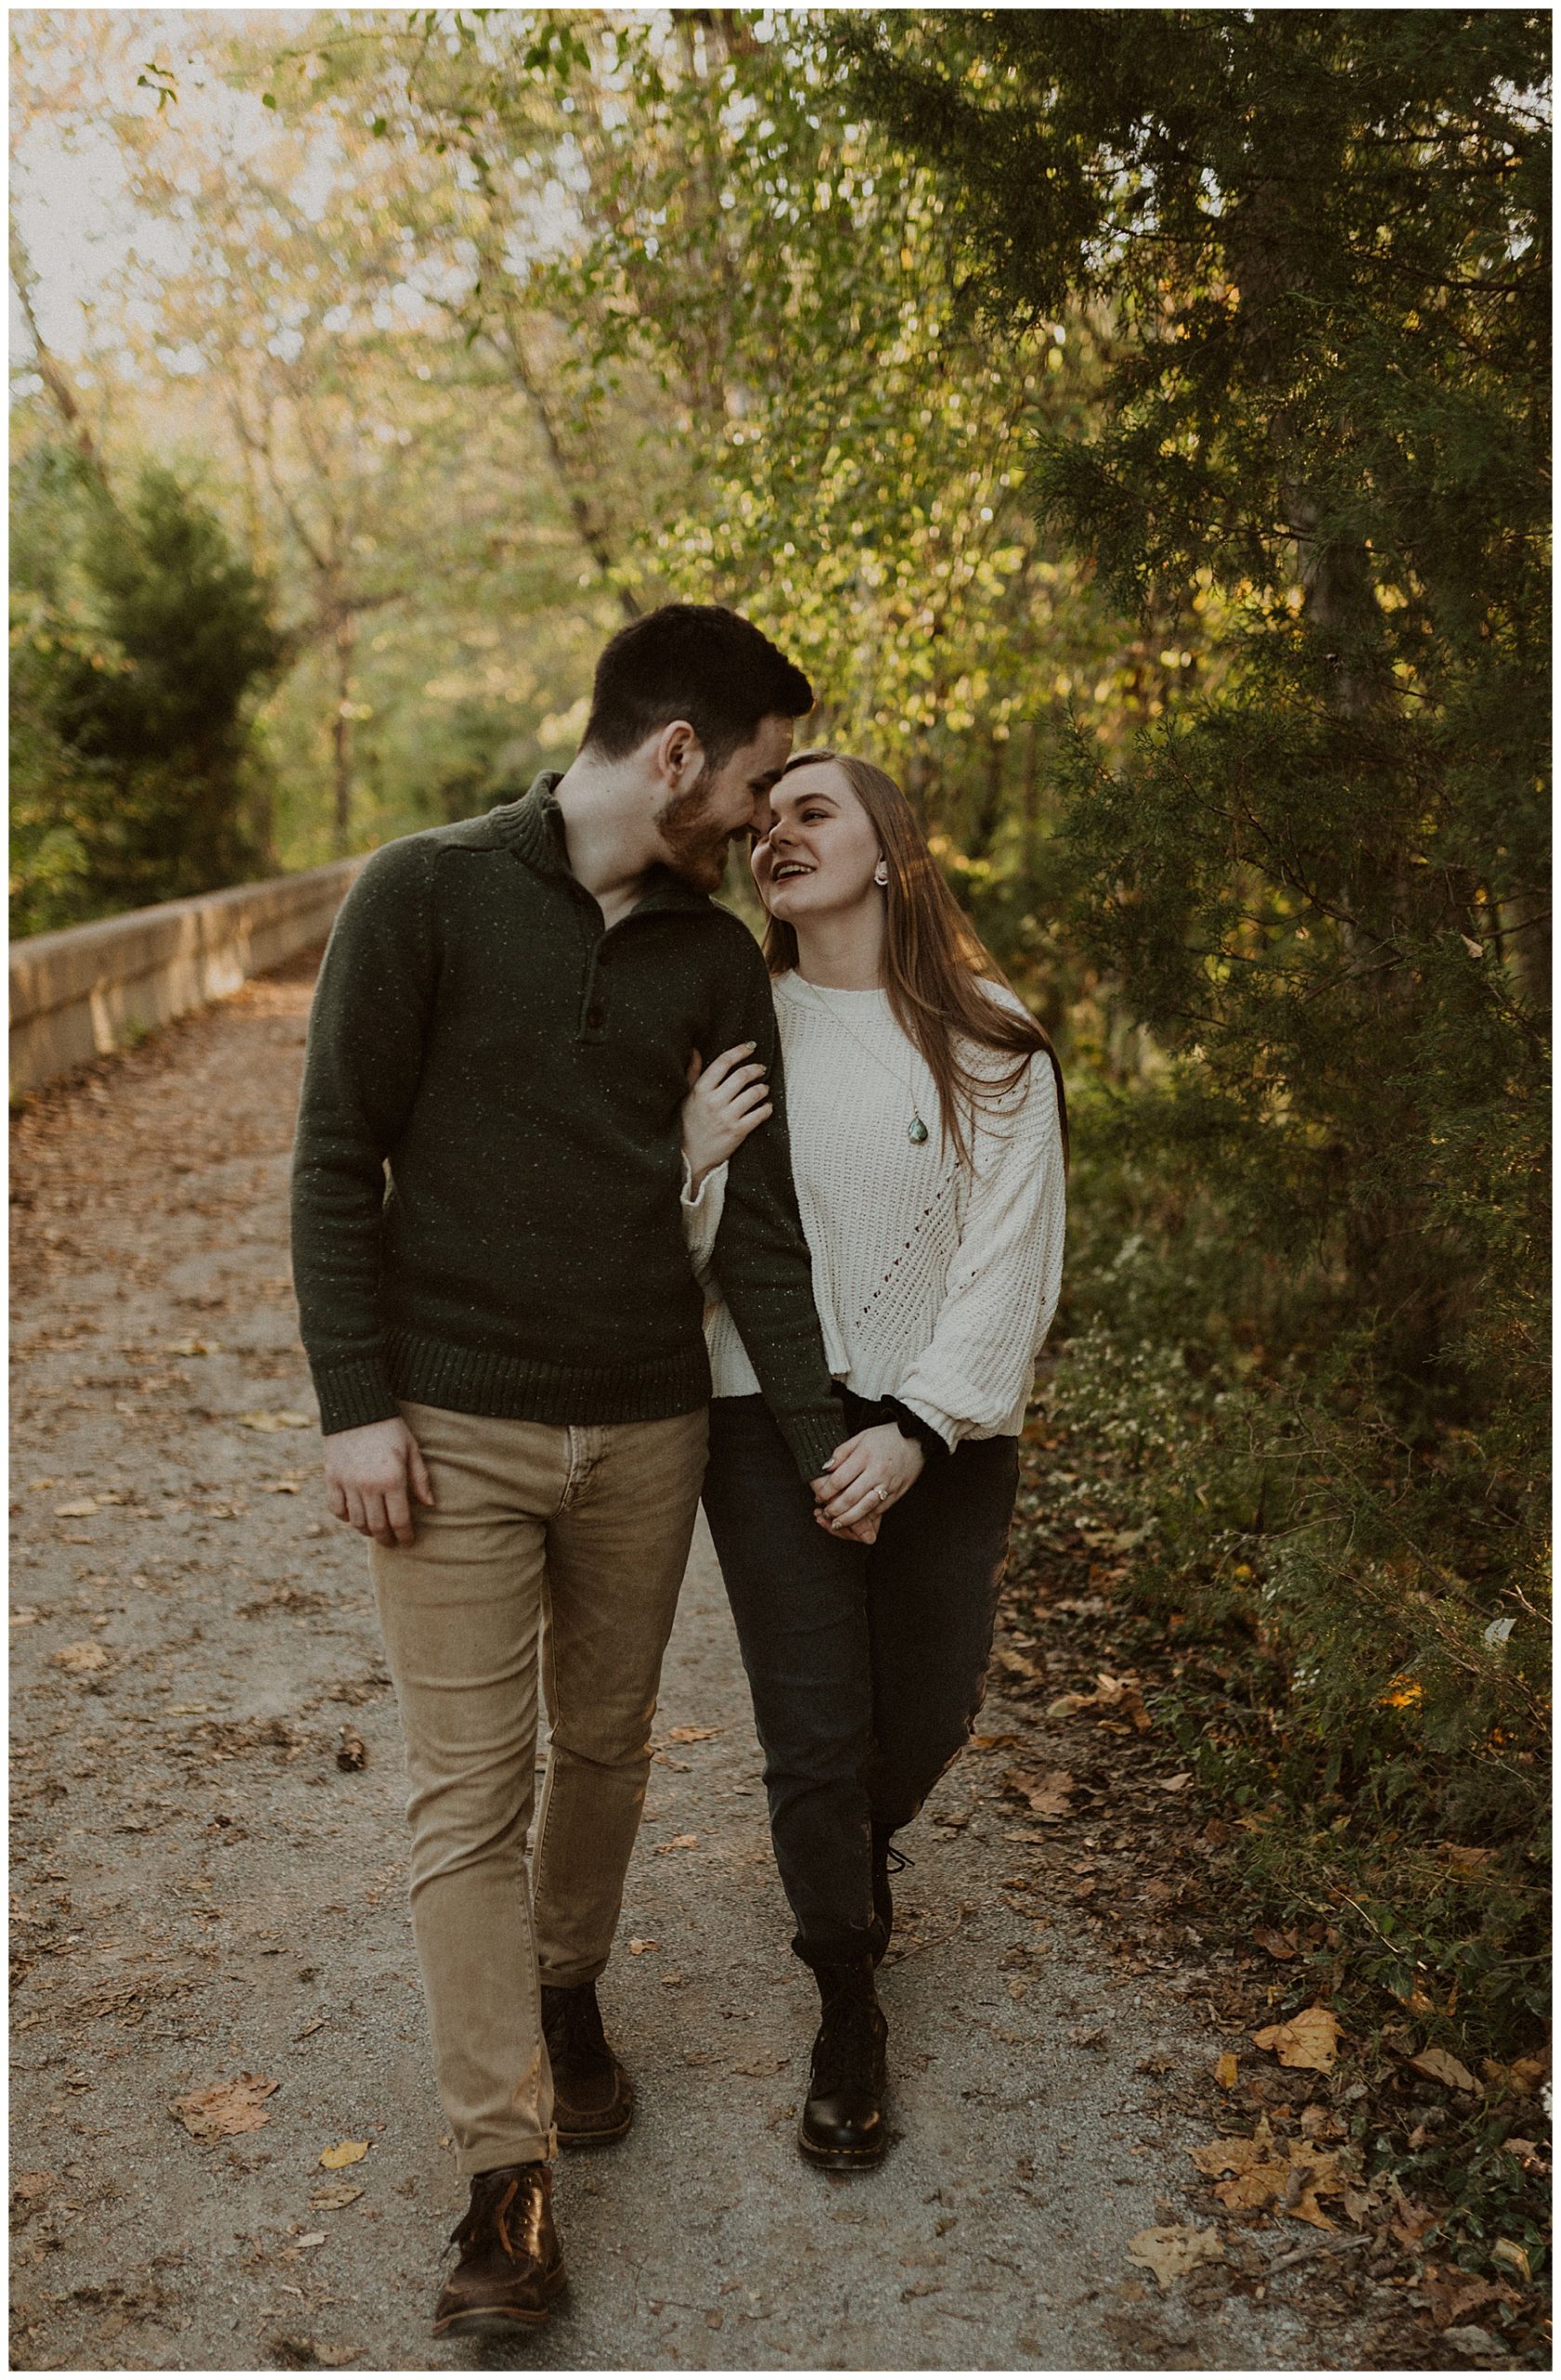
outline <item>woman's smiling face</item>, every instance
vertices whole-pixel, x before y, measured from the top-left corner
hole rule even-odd
[[[749,859],[758,890],[769,914],[788,923],[846,910],[880,896],[873,875],[882,854],[875,828],[841,768],[833,760],[805,763],[786,774],[771,790],[767,810],[761,813]]]

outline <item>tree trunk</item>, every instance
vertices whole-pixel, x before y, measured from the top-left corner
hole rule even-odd
[[[336,699],[332,720],[334,840],[337,856],[347,856],[350,851],[352,779],[353,666],[357,638],[357,622],[351,612],[342,611],[337,614],[333,635]]]

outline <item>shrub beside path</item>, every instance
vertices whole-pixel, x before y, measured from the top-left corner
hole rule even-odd
[[[899,2142],[877,2175],[837,2178],[803,2167],[791,2143],[811,2013],[773,1871],[741,1670],[708,1544],[696,1546],[668,1665],[650,1802],[603,2004],[640,2085],[641,2120],[622,2148],[562,2165],[557,2197],[573,2287],[546,2332],[497,2355],[428,2338],[442,2242],[464,2200],[435,2099],[405,1911],[402,1757],[359,1542],[327,1518],[286,1263],[286,1162],[312,969],[299,964],[25,1106],[16,1122],[11,1600],[14,1699],[13,2363],[20,2368],[1117,2368],[1342,2366],[1360,2360],[1364,2316],[1316,2284],[1363,2243],[1285,2218],[1235,2230],[1185,2153],[1213,2130],[1207,1981],[1171,1962],[1114,1965],[1078,1901],[1045,1882],[1045,1808],[1016,1800],[1012,1776],[1045,1777],[1057,1734],[995,1692],[981,1721],[986,1741],[946,1776],[909,1844],[897,1955],[884,1972]]]

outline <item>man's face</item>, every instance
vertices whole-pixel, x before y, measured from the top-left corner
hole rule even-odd
[[[705,892],[715,892],[723,881],[731,842],[747,840],[764,812],[770,791],[778,780],[792,748],[793,722],[774,716],[762,721],[752,741],[735,750],[719,770],[706,764],[693,783],[668,797],[654,821],[664,861],[675,873]]]

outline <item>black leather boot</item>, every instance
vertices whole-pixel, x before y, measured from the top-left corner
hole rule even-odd
[[[848,1964],[817,1966],[814,1971],[821,1995],[822,2022],[812,2050],[808,2094],[800,2122],[798,2139],[801,2153],[814,2162],[837,2170],[856,2170],[878,2162],[886,2151],[887,2140],[881,2104],[886,2087],[887,2023],[874,1991],[873,1960],[866,1955]]]
[[[915,1864],[892,1844],[893,1828],[873,1823],[871,1837],[871,1889],[873,1908],[872,1937],[874,1967],[880,1964],[893,1935],[893,1907],[890,1877]]]

